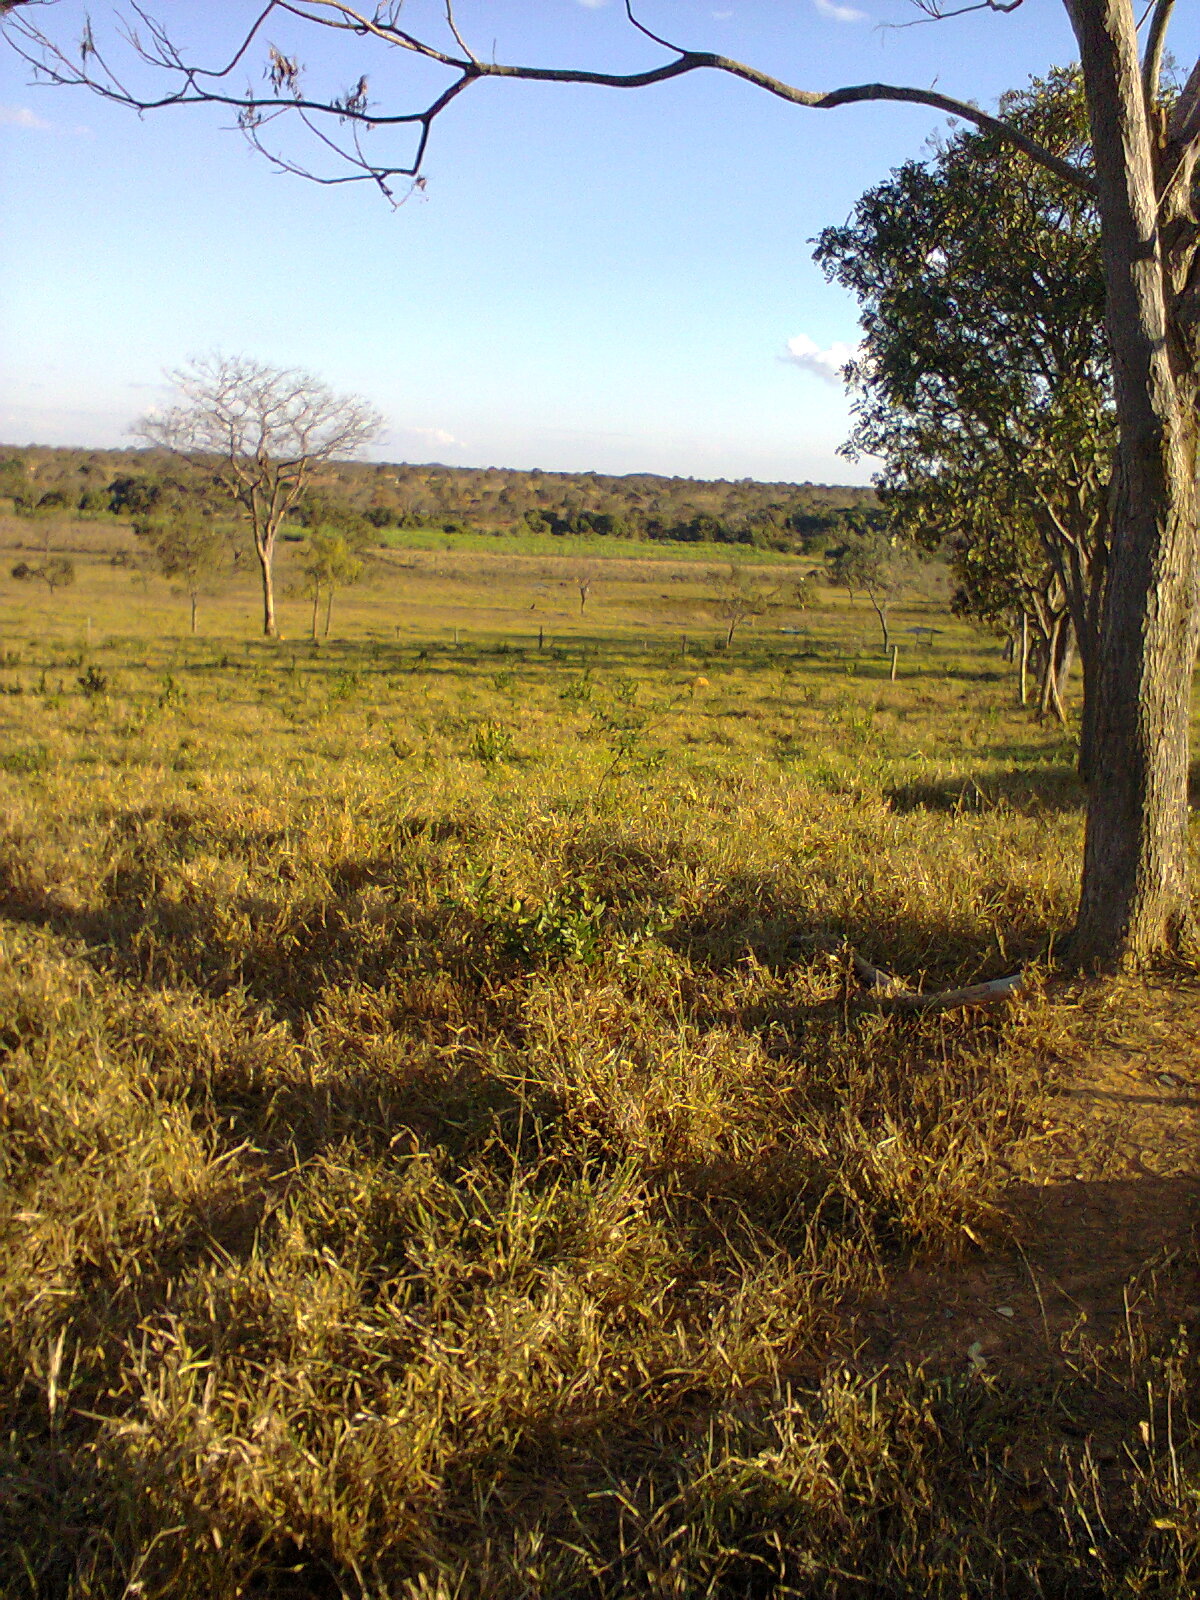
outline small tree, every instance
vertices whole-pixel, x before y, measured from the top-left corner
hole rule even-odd
[[[891,608],[901,597],[912,581],[912,555],[906,548],[896,545],[882,532],[853,533],[843,544],[826,552],[827,570],[830,583],[847,588],[852,600],[856,590],[866,593],[879,621],[884,654],[891,648],[888,619]]]
[[[794,603],[797,609],[802,612],[812,609],[819,604],[820,599],[819,586],[816,573],[811,571],[795,582],[793,591]]]
[[[305,593],[312,597],[311,637],[316,640],[320,601],[323,594],[326,598],[324,637],[329,637],[333,599],[337,588],[355,583],[363,571],[363,559],[351,548],[344,534],[328,529],[315,531],[310,535],[307,555],[302,568],[305,578]]]
[[[147,545],[153,562],[163,577],[180,581],[190,602],[190,631],[196,634],[198,601],[207,582],[216,574],[224,560],[228,549],[228,535],[212,521],[193,515],[181,513],[162,521],[140,520],[133,524],[134,535]]]
[[[68,558],[61,556],[49,556],[36,566],[20,561],[11,570],[12,577],[18,581],[44,581],[52,596],[58,588],[71,586],[75,582],[76,572],[73,562]]]
[[[184,400],[166,412],[147,415],[135,427],[140,436],[179,455],[208,465],[224,489],[246,512],[262,579],[264,636],[276,637],[273,574],[275,546],[281,522],[302,496],[314,464],[354,455],[378,433],[383,419],[361,398],[336,396],[318,379],[298,369],[275,368],[243,357],[211,357],[194,360],[171,375]]]
[[[583,572],[577,576],[576,581],[580,598],[580,615],[583,616],[593,583],[593,575],[589,572]]]
[[[764,613],[773,601],[776,591],[768,591],[755,584],[736,566],[731,566],[728,578],[721,587],[715,602],[716,614],[726,626],[725,648],[731,650],[737,628],[751,619]]]
[[[866,567],[875,557],[867,551],[862,535],[854,534],[840,545],[828,547],[824,553],[827,579],[831,585],[846,589],[852,606],[856,592],[861,592],[863,585],[863,574]]]

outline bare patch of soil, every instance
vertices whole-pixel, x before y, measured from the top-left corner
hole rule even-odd
[[[1133,1316],[1167,1329],[1200,1325],[1200,1275],[1196,1272],[1200,1190],[1200,988],[1128,984],[1083,997],[1080,1022],[1058,1059],[1047,1065],[1051,1076],[1046,1125],[1030,1134],[1020,1149],[1004,1201],[1013,1227],[1008,1245],[983,1249],[954,1267],[911,1268],[897,1278],[879,1301],[863,1309],[856,1323],[859,1362],[894,1368],[923,1364],[936,1371],[989,1371],[1008,1378],[1047,1379],[1076,1359],[1081,1347],[1107,1344]]]

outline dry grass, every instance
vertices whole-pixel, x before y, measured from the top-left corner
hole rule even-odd
[[[816,648],[764,631],[698,665],[653,631],[643,653],[623,595],[596,592],[583,633],[544,651],[447,646],[445,620],[405,646],[380,636],[381,595],[346,602],[346,640],[328,649],[172,638],[180,608],[159,590],[116,608],[119,569],[87,567],[63,610],[30,603],[0,675],[0,987],[4,1451],[0,1591],[17,1596],[851,1596],[1187,1596],[1200,1585],[1195,1361],[1184,1336],[1196,1256],[1178,1244],[1137,1278],[1126,1316],[1106,1327],[1029,1322],[1019,1361],[928,1345],[907,1325],[886,1361],[875,1360],[863,1319],[919,1273],[933,1296],[1038,1247],[1012,1186],[1062,1117],[1073,1061],[1099,1048],[1104,990],[1039,995],[996,1017],[887,1018],[854,1005],[837,947],[842,936],[911,976],[971,981],[1039,952],[1070,919],[1081,819],[1066,745],[1013,712],[993,646],[955,630],[894,686],[881,659],[854,655],[844,603],[811,619]],[[1147,990],[1122,1025],[1181,1037]],[[1096,1190],[1125,1172],[1118,1147],[1091,1150]]]

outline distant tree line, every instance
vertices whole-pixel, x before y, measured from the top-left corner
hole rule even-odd
[[[286,520],[297,530],[336,525],[343,534],[367,539],[389,529],[424,528],[505,535],[543,533],[568,539],[574,536],[744,546],[816,553],[845,536],[855,519],[876,510],[874,490],[850,486],[669,478],[648,474],[616,476],[427,465],[335,461],[323,464]],[[228,501],[213,473],[157,450],[93,451],[30,446],[0,452],[0,508],[6,500],[16,513],[157,518],[180,506],[199,516],[228,513]]]

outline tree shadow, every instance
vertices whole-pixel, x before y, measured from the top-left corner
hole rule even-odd
[[[884,798],[892,811],[903,814],[919,810],[955,814],[985,814],[1004,809],[1028,816],[1083,810],[1088,793],[1073,768],[1065,765],[1013,768],[1005,772],[988,771],[941,780],[905,783],[886,790]]]
[[[743,872],[724,880],[720,901],[679,919],[661,936],[664,943],[696,966],[713,971],[731,971],[750,957],[775,975],[842,951],[847,944],[873,963],[911,979],[924,974],[931,983],[953,980],[957,984],[981,982],[1006,974],[1043,947],[1048,930],[1032,912],[1024,922],[1015,913],[1005,931],[1006,951],[1002,956],[990,930],[932,907],[918,915],[891,905],[863,902],[839,909],[836,916],[820,911],[781,887],[775,874]]]
[[[984,814],[1004,809],[1030,816],[1085,810],[1089,791],[1073,765],[1037,761],[1047,753],[1035,746],[990,747],[988,755],[1015,763],[1006,771],[987,770],[929,782],[912,782],[892,787],[885,792],[885,800],[893,811],[903,814],[918,810],[959,814]],[[1189,800],[1193,806],[1200,805],[1200,761],[1192,764],[1189,776]],[[1023,766],[1014,764],[1030,760],[1039,764]]]
[[[1185,1265],[1195,1249],[1200,1179],[1186,1176],[1159,1177],[1147,1172],[1135,1178],[1011,1182],[1002,1196],[1013,1234],[1009,1246],[974,1255],[951,1270],[934,1262],[910,1264],[893,1273],[884,1293],[861,1306],[856,1327],[864,1361],[919,1362],[941,1371],[985,1370],[1018,1381],[1059,1374],[1078,1362],[1080,1345],[1103,1346],[1127,1333],[1131,1308],[1168,1331],[1200,1320],[1194,1268]],[[1182,1261],[1185,1269],[1138,1282],[1147,1268]]]

